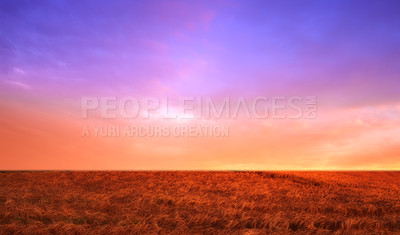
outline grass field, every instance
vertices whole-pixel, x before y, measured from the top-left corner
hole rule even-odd
[[[170,233],[177,234],[198,233],[255,234],[268,232],[279,233],[308,233],[312,232],[346,234],[363,233],[400,233],[400,172],[174,172],[0,172],[0,233],[86,233],[90,232],[103,234],[114,233]]]

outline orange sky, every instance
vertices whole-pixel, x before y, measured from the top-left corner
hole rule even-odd
[[[225,137],[124,137],[104,137],[94,136],[94,130],[90,131],[91,136],[82,136],[82,131],[85,126],[91,128],[98,125],[106,126],[115,125],[149,125],[203,125],[205,120],[188,120],[183,123],[179,120],[152,120],[146,122],[142,120],[129,121],[125,120],[107,120],[96,118],[82,119],[79,112],[74,111],[68,112],[50,104],[26,108],[26,104],[2,102],[2,109],[0,138],[2,143],[1,168],[5,170],[39,169],[114,170],[163,170],[180,169],[213,170],[230,169],[299,170],[311,169],[322,170],[397,170],[400,165],[400,153],[399,142],[400,134],[399,105],[384,106],[365,108],[355,108],[319,110],[318,119],[247,119],[242,117],[235,120],[210,120],[215,125],[224,125],[229,127],[229,136]]]

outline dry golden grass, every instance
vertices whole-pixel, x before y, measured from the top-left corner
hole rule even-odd
[[[0,233],[48,234],[53,233],[95,233],[99,234],[118,233],[171,233],[175,234],[200,233],[252,234],[265,233],[334,233],[338,234],[371,233],[400,233],[400,172],[170,172],[0,172]]]

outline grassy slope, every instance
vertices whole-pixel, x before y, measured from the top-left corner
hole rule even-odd
[[[255,234],[259,232],[274,232],[278,233],[297,232],[309,232],[364,233],[368,232],[400,233],[400,172],[9,172],[0,174],[0,232],[49,233],[59,232],[70,233],[74,232],[83,233],[91,232],[106,233],[114,232],[163,233],[240,233]]]

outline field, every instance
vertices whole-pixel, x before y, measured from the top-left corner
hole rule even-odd
[[[229,172],[171,172],[63,172],[0,172],[0,233],[48,234],[53,233],[95,233],[99,234],[118,233],[168,233],[177,234],[198,233],[217,234],[302,233],[332,233],[336,234],[373,233],[400,233],[400,172]]]

